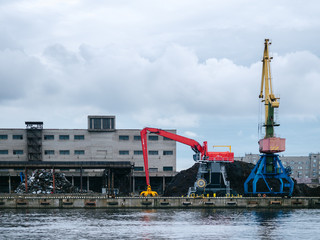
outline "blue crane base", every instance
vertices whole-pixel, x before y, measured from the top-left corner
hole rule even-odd
[[[252,171],[247,179],[244,184],[244,193],[247,195],[256,195],[263,194],[274,195],[291,196],[293,192],[294,183],[290,176],[291,172],[290,167],[284,168],[277,154],[261,154],[258,162]],[[274,179],[279,181],[278,187],[274,188],[267,182]],[[264,182],[264,186],[262,191],[258,191],[257,184],[260,180]],[[252,191],[248,190],[249,186],[252,182]],[[261,187],[261,184],[258,186]]]

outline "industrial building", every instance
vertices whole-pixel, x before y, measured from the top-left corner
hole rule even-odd
[[[43,122],[26,122],[26,129],[0,129],[0,192],[12,192],[22,180],[22,175],[36,169],[51,169],[58,172],[64,172],[70,182],[84,191],[100,192],[104,190],[108,192],[119,193],[137,193],[146,187],[142,149],[141,145],[140,130],[136,129],[116,129],[116,116],[88,116],[88,124],[87,129],[45,129]],[[150,134],[148,138],[149,153],[149,168],[152,185],[161,194],[164,190],[165,184],[169,182],[176,173],[176,142],[166,138]],[[173,133],[177,130],[166,130]]]
[[[320,164],[319,166],[320,159],[320,153],[310,153],[309,156],[288,156],[280,155],[280,159],[284,167],[290,166],[292,170],[292,177],[296,179],[298,183],[315,184],[320,184]],[[256,164],[260,158],[259,154],[251,154],[245,154],[245,157],[235,157],[235,160],[244,161],[250,163]]]

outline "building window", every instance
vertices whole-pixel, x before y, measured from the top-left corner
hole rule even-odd
[[[70,153],[70,151],[68,150],[60,150],[59,153],[61,155],[69,155]]]
[[[116,128],[114,126],[114,118],[102,118],[103,128],[104,129],[112,129]]]
[[[127,135],[120,135],[119,137],[119,141],[120,140],[128,141],[129,140],[129,136]]]
[[[8,139],[8,135],[0,135],[0,140],[7,140]]]
[[[141,141],[141,136],[137,135],[135,135],[134,138],[134,140],[139,141]]]
[[[151,149],[148,153],[150,154],[148,155],[158,155],[158,151],[152,150]]]
[[[85,138],[85,136],[83,135],[74,135],[74,140],[84,140]]]
[[[147,137],[149,138],[148,139],[151,141],[157,141],[158,140],[158,136],[151,135]]]
[[[22,155],[23,154],[23,150],[13,150],[13,155]]]
[[[54,155],[55,153],[55,151],[53,150],[45,150],[44,153],[46,155]]]
[[[127,150],[120,150],[119,153],[119,155],[129,155],[129,151]]]
[[[163,155],[173,155],[173,151],[163,151]]]
[[[173,171],[173,167],[171,166],[164,166],[163,169],[163,171]]]
[[[59,135],[59,140],[69,140],[69,135]]]
[[[13,139],[16,140],[22,140],[23,139],[23,135],[13,135]]]
[[[44,140],[54,140],[54,135],[44,135]]]
[[[134,171],[143,171],[145,169],[142,167],[134,167]]]
[[[8,153],[8,150],[0,150],[0,154],[5,155],[9,154]]]
[[[83,150],[74,150],[74,154],[77,155],[84,155],[85,153],[85,151]]]
[[[97,119],[93,119],[93,128],[96,129],[101,129],[101,119],[99,118],[95,118]]]
[[[135,150],[134,153],[134,155],[143,155],[143,151],[141,150]]]
[[[149,168],[149,172],[158,172],[158,168]]]
[[[89,125],[89,130],[95,131],[99,131],[114,130],[115,128],[115,117],[113,116],[90,116],[88,117]]]

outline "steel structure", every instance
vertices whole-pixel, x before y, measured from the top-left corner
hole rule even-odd
[[[280,125],[274,122],[274,109],[279,107],[279,102],[273,93],[272,89],[271,72],[270,64],[272,57],[269,57],[269,47],[270,43],[269,39],[265,39],[265,44],[263,58],[263,63],[261,84],[261,88],[259,96],[265,104],[265,122],[263,126],[265,127],[265,137],[259,141],[259,150],[261,154],[258,162],[247,179],[244,184],[244,190],[245,194],[257,194],[286,195],[290,196],[292,195],[294,183],[290,176],[291,172],[290,168],[285,169],[283,166],[279,157],[276,153],[285,151],[285,139],[276,137],[274,133],[274,127]],[[249,190],[249,185],[251,185],[251,190]],[[257,183],[261,182],[260,185]]]
[[[28,161],[41,161],[42,159],[42,138],[43,122],[25,122],[26,126],[27,138]]]
[[[226,193],[230,193],[230,183],[226,179],[226,173],[224,163],[229,163],[234,161],[234,153],[230,152],[208,152],[207,141],[203,141],[203,145],[192,139],[188,138],[163,130],[155,128],[145,128],[140,132],[143,154],[146,177],[147,190],[141,193],[142,196],[157,196],[157,193],[151,190],[150,180],[149,175],[148,158],[147,141],[147,132],[159,135],[170,139],[190,146],[195,153],[193,157],[196,162],[200,163],[196,181],[194,187],[190,187],[189,190],[188,195],[194,194],[215,193],[220,191],[224,191]]]

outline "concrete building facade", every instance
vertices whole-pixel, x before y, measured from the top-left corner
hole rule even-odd
[[[284,167],[290,166],[292,170],[292,177],[297,180],[298,183],[315,184],[320,184],[320,153],[311,153],[307,156],[288,156],[280,155],[280,159]],[[239,157],[235,158],[236,160],[243,161],[255,164],[259,161],[260,155],[258,154],[245,154],[245,157]]]
[[[45,129],[41,126],[41,122],[26,122],[26,129],[0,129],[0,162],[35,162],[105,162],[130,162],[132,167],[130,175],[130,182],[133,193],[145,189],[145,178],[143,156],[139,129],[116,129],[115,116],[88,116],[88,129]],[[148,134],[148,143],[149,167],[151,180],[155,185],[158,191],[163,191],[165,185],[176,173],[176,142],[153,134]],[[105,169],[87,169],[81,172],[81,176],[87,177],[87,181],[92,177],[101,177],[104,173]],[[0,176],[18,176],[22,169],[6,168],[2,168],[0,172]],[[74,182],[74,177],[80,177],[79,169],[64,168],[55,170],[64,172]],[[85,189],[90,190],[90,184],[87,182]],[[175,133],[175,130],[166,130]]]

